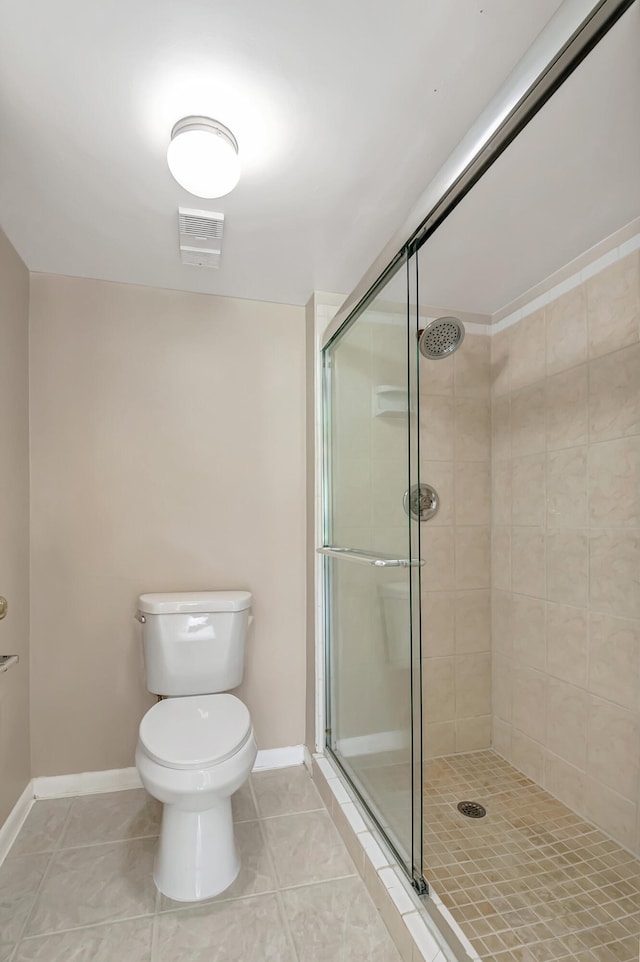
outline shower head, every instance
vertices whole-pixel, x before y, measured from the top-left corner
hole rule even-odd
[[[463,341],[465,332],[462,322],[457,318],[450,316],[443,316],[429,322],[419,334],[419,348],[424,357],[431,359],[441,359],[455,352]]]

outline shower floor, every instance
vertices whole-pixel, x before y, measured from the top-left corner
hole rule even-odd
[[[425,875],[482,959],[500,962],[548,962],[570,958],[579,962],[637,962],[639,955],[640,917],[640,862],[615,842],[562,804],[490,750],[429,760],[425,764],[424,849]],[[471,819],[458,812],[455,805],[464,799],[479,802],[488,810],[485,818]]]

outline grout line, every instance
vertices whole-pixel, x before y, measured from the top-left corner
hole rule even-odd
[[[20,940],[23,942],[30,942],[49,937],[66,934],[79,931],[92,930],[98,928],[104,928],[112,925],[145,919],[153,920],[154,916],[152,912],[131,916],[121,917],[92,923],[84,924],[68,928],[52,930],[34,935],[29,936],[25,936]]]

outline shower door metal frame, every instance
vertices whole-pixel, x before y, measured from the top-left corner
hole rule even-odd
[[[429,889],[423,873],[422,826],[423,806],[422,764],[423,748],[421,675],[422,671],[420,569],[425,563],[420,554],[420,526],[408,517],[409,549],[407,557],[399,558],[331,546],[329,522],[332,491],[329,446],[329,428],[332,416],[331,403],[332,396],[331,369],[326,352],[357,320],[393,275],[388,273],[371,290],[345,323],[323,345],[321,353],[322,457],[321,546],[315,550],[322,558],[322,593],[324,669],[324,730],[322,740],[322,751],[329,754],[395,857],[398,865],[406,872],[415,891],[421,896],[427,897]],[[410,639],[411,667],[409,689],[411,728],[411,838],[410,867],[377,816],[376,807],[353,780],[331,747],[330,740],[332,732],[331,649],[328,639],[331,623],[331,566],[327,561],[333,556],[378,567],[396,567],[409,569]],[[414,318],[410,314],[411,291],[417,289],[417,258],[411,256],[407,248],[405,252],[406,260],[398,259],[393,274],[406,270],[407,380],[407,394],[419,397],[419,356],[417,346],[419,311],[417,300]],[[415,410],[416,420],[414,444],[408,443],[407,486],[419,482],[419,410]],[[413,268],[416,279],[413,285],[411,274]]]

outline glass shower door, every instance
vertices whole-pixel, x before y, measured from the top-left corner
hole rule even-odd
[[[415,298],[409,296],[410,264],[405,259],[396,275],[376,292],[324,349],[325,403],[325,506],[324,529],[326,646],[327,654],[327,746],[418,889],[423,890],[422,863],[422,745],[420,663],[420,530],[410,513],[419,480],[417,350]]]

